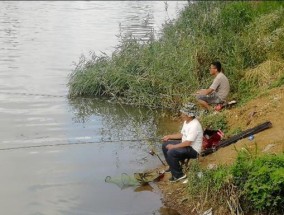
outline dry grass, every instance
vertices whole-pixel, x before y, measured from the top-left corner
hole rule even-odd
[[[244,79],[248,82],[253,83],[258,87],[262,88],[260,89],[268,88],[272,83],[276,81],[283,75],[284,71],[284,61],[278,60],[280,61],[274,60],[268,60],[263,63],[259,65],[255,68],[251,69],[245,71]]]

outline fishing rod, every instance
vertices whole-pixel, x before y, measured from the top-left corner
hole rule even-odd
[[[6,92],[0,91],[0,94],[14,95],[31,96],[51,97],[65,98],[72,98],[72,96],[70,97],[68,94],[64,95],[54,95],[50,94],[34,93],[15,92]],[[196,96],[196,94],[174,94],[176,93],[169,94],[165,94],[161,93],[158,95],[151,95],[151,97],[161,98],[173,96],[187,97],[190,96]],[[86,99],[99,99],[96,97],[81,97],[81,96],[77,98]],[[117,98],[117,97],[113,95],[113,98]]]
[[[165,167],[167,165],[163,162],[158,154],[156,154],[154,150],[150,150],[148,153],[153,156],[156,155],[160,161]]]
[[[95,141],[83,142],[65,143],[48,144],[34,145],[26,146],[10,147],[4,148],[0,148],[0,151],[16,150],[21,149],[40,148],[49,147],[63,146],[80,145],[92,144],[107,143],[111,143],[128,142],[132,142],[147,141],[151,139],[153,141],[158,141],[158,139],[156,138],[149,138],[147,139],[134,139],[118,140],[100,141]]]
[[[4,148],[0,148],[0,151],[7,151],[25,149],[39,148],[52,147],[62,146],[81,145],[91,144],[102,143],[110,143],[127,142],[131,142],[146,141],[151,139],[153,141],[160,141],[160,139],[154,138],[149,138],[147,139],[137,139],[119,140],[101,141],[80,142],[72,143],[66,143],[48,144],[36,145],[26,146],[10,147]],[[159,155],[152,149],[148,153],[153,156],[156,155],[160,161],[165,167],[166,165],[161,159]]]
[[[27,93],[11,92],[1,92],[0,90],[0,94],[15,95],[30,96],[34,96],[49,97],[57,97],[64,98],[68,96],[65,95],[54,95],[48,94],[32,93]]]

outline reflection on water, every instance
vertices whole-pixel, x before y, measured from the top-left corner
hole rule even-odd
[[[111,103],[106,100],[106,101],[94,99],[82,99],[78,98],[78,99],[69,100],[70,107],[72,107],[72,111],[75,116],[73,119],[74,121],[84,123],[94,122],[97,120],[92,117],[100,117],[103,129],[101,132],[101,136],[106,140],[121,140],[129,138],[134,140],[137,139],[144,139],[156,137],[157,124],[156,119],[157,112],[150,109],[143,109],[129,106],[125,106]]]
[[[0,174],[2,185],[0,195],[1,200],[0,205],[2,214],[115,214],[167,214],[161,208],[160,194],[157,188],[150,189],[144,192],[135,192],[135,188],[120,190],[104,182],[106,175],[118,175],[124,172],[130,174],[143,171],[159,165],[159,160],[148,154],[150,147],[160,147],[157,141],[148,142],[145,138],[154,138],[173,128],[166,128],[167,121],[159,117],[159,112],[112,104],[106,101],[85,99],[68,100],[66,97],[68,76],[74,67],[72,62],[77,61],[82,54],[101,51],[111,54],[118,42],[117,34],[130,34],[143,40],[148,39],[151,34],[158,36],[158,30],[165,20],[174,18],[179,8],[186,3],[171,2],[147,1],[27,1],[0,1],[0,116],[1,120],[0,157]]]

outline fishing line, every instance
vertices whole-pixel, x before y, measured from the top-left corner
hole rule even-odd
[[[27,146],[10,147],[4,148],[0,148],[0,151],[16,150],[21,149],[41,148],[48,147],[64,146],[79,145],[95,144],[104,143],[111,143],[128,142],[133,142],[146,141],[152,139],[152,141],[156,141],[158,140],[153,138],[150,138],[146,139],[134,139],[118,140],[100,141],[96,141],[82,142],[70,143],[66,143],[48,144],[35,145]]]
[[[64,95],[57,95],[45,94],[29,93],[25,93],[9,92],[0,92],[0,94],[15,95],[31,96],[35,96],[48,97],[57,97],[64,98],[68,96]]]
[[[32,96],[50,97],[69,98],[68,97],[68,95],[55,95],[49,94],[33,93],[29,93],[13,92],[1,92],[0,90],[0,94],[15,95]],[[158,95],[151,95],[151,97],[161,98],[174,96],[178,96],[182,97],[185,96],[185,95],[181,94],[162,94]],[[98,98],[84,97],[80,97],[78,98],[87,99],[96,99]],[[195,96],[195,94],[188,94],[190,95],[186,95],[188,97],[189,96]],[[114,97],[116,98],[115,95]]]

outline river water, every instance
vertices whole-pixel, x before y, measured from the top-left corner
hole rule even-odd
[[[175,129],[167,126],[168,120],[159,117],[159,113],[150,110],[112,104],[107,101],[96,99],[82,99],[68,100],[66,96],[68,92],[66,85],[69,75],[82,54],[88,56],[90,52],[110,54],[118,43],[117,35],[130,33],[143,40],[147,39],[147,34],[154,30],[157,37],[162,24],[166,20],[174,19],[187,2],[128,1],[0,1],[0,126],[0,178],[1,182],[0,195],[0,208],[1,214],[104,214],[177,214],[163,206],[160,193],[154,183],[146,187],[128,187],[105,183],[106,175],[118,179],[122,173],[132,174],[156,167],[160,164],[158,159],[146,153],[153,147],[159,151],[159,144],[155,141],[144,141],[148,137],[155,137]]]

